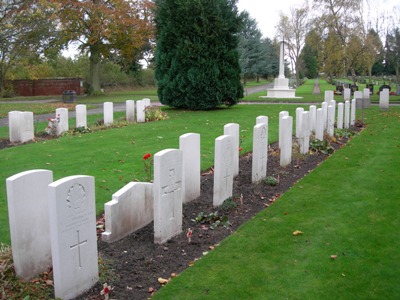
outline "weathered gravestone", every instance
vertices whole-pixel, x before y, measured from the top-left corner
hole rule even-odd
[[[299,139],[300,152],[301,154],[305,154],[308,153],[309,149],[310,132],[309,125],[309,113],[308,111],[304,111],[302,114],[302,126]]]
[[[316,127],[316,115],[317,107],[314,105],[310,105],[309,110],[309,126],[310,134],[313,133],[315,133]]]
[[[354,126],[355,125],[356,117],[356,99],[352,99],[351,105],[350,122],[350,126]]]
[[[389,109],[389,91],[388,89],[384,89],[380,92],[379,97],[379,105],[380,109],[384,109],[385,110]]]
[[[343,97],[344,101],[352,99],[351,98],[351,89],[349,88],[344,88],[344,90]]]
[[[200,188],[201,184],[200,173],[201,172],[200,165],[200,135],[195,133],[186,133],[188,134],[181,135],[179,139],[179,148],[183,154],[183,167],[184,189],[183,203],[185,203],[195,199],[200,196]]]
[[[182,173],[183,167],[183,155],[181,150],[173,149],[167,149],[159,152],[154,155],[154,182],[153,186],[154,200],[154,242],[161,245],[174,236],[182,232],[182,205],[184,192],[182,187],[184,186]]]
[[[368,88],[364,88],[363,90],[363,94],[364,108],[370,108],[371,104],[370,97],[370,89]]]
[[[316,127],[315,138],[320,141],[323,141],[324,131],[324,112],[322,108],[318,108],[317,110],[316,117]]]
[[[32,140],[34,137],[34,129],[33,112],[28,112],[12,111],[8,113],[9,121],[9,138],[11,142],[19,142],[23,143]]]
[[[126,100],[126,121],[131,123],[135,121],[135,101],[133,100]]]
[[[104,114],[104,124],[105,126],[109,126],[113,124],[113,103],[111,102],[106,102],[103,104]]]
[[[86,105],[81,104],[76,106],[76,127],[82,127],[86,128],[87,126],[87,109]]]
[[[56,111],[56,121],[57,119],[56,128],[56,135],[59,136],[63,133],[68,131],[69,129],[69,124],[68,109],[66,108],[57,108]]]
[[[51,256],[50,229],[49,220],[49,213],[47,191],[48,186],[53,180],[53,175],[51,171],[45,170],[32,170],[17,174],[6,179],[8,208],[12,251],[14,267],[16,274],[25,280],[29,280],[48,269],[52,265]]]
[[[266,124],[268,127],[268,116],[258,116],[256,119],[256,125],[259,124]]]
[[[344,116],[344,128],[347,129],[350,127],[350,101],[345,101]]]
[[[98,281],[98,260],[96,226],[95,203],[95,194],[94,177],[88,176],[70,176],[51,183],[48,187],[48,192],[50,219],[50,228],[55,296],[64,299],[71,299],[86,291]]]
[[[331,137],[333,137],[334,133],[334,129],[335,115],[335,109],[333,105],[329,105],[328,108],[328,117],[327,134]]]
[[[339,103],[338,106],[338,111],[337,124],[337,128],[339,129],[343,129],[343,117],[344,109],[344,105],[343,103]]]
[[[280,167],[284,167],[288,166],[291,162],[292,152],[292,135],[293,117],[289,116],[286,116],[282,118],[282,129],[283,127],[282,136],[281,146],[280,157]]]
[[[280,149],[281,145],[281,141],[283,137],[282,138],[283,130],[284,130],[283,127],[282,121],[283,117],[288,116],[289,116],[289,115],[288,111],[281,111],[279,114],[279,140],[278,142],[279,146]]]
[[[236,152],[234,152],[233,162],[233,175],[236,176],[239,174],[239,153],[240,155],[239,148],[240,143],[239,132],[240,128],[239,124],[233,123],[229,123],[224,126],[224,135],[229,135],[233,137],[234,139],[233,146],[235,150],[236,148]]]
[[[131,182],[112,195],[112,200],[106,203],[104,207],[105,213],[105,232],[102,233],[102,240],[108,242],[114,242],[119,240],[147,225],[153,221],[153,204],[154,200],[153,195],[153,183],[135,182]]]
[[[304,108],[297,108],[296,111],[296,138],[300,138],[302,126],[302,118],[304,110]]]
[[[145,108],[146,108],[151,106],[151,99],[147,98],[143,98],[142,100],[144,103]]]
[[[139,100],[137,101],[136,102],[136,119],[137,123],[141,123],[146,121],[145,112],[145,102],[143,100]]]
[[[326,91],[325,90],[324,98],[324,102],[329,103],[329,101],[334,99],[334,91],[330,90]]]
[[[259,182],[266,177],[267,172],[268,146],[268,125],[262,123],[254,126],[253,133],[253,141],[252,164],[252,182]]]
[[[234,155],[236,154],[237,150],[234,145],[234,138],[229,135],[222,135],[215,140],[214,170],[214,179],[213,202],[213,206],[219,206],[228,198],[232,196],[233,186],[233,167]]]

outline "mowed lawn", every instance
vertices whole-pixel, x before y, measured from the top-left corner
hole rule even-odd
[[[6,178],[23,171],[35,169],[46,169],[54,172],[54,181],[67,176],[78,175],[90,175],[95,177],[96,193],[96,208],[99,215],[104,209],[104,203],[111,200],[112,195],[129,182],[133,180],[143,181],[147,177],[144,171],[144,164],[143,155],[147,153],[153,155],[160,150],[179,147],[179,136],[186,133],[192,132],[201,134],[201,166],[203,170],[213,166],[215,138],[223,134],[223,126],[228,123],[233,122],[240,124],[241,146],[244,153],[251,151],[253,134],[253,129],[257,116],[264,115],[269,116],[269,143],[277,141],[279,111],[286,110],[293,116],[297,105],[239,105],[228,109],[219,109],[211,111],[187,111],[164,108],[170,119],[162,121],[137,124],[80,135],[68,136],[57,139],[28,144],[21,146],[0,150],[0,242],[10,244],[6,192]],[[101,115],[89,117],[91,123],[98,119],[102,119]],[[120,118],[125,113],[115,113],[115,119]],[[70,126],[75,125],[75,120],[70,118]]]
[[[152,299],[351,299],[400,299],[400,241],[398,231],[400,227],[400,107],[391,107],[390,112],[381,112],[376,107],[369,110],[366,115],[368,126],[364,131],[300,181],[271,206],[257,215],[213,250],[161,289]],[[296,229],[304,233],[294,236]]]

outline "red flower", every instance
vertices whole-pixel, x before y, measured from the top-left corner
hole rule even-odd
[[[151,154],[147,153],[143,156],[144,161],[145,160],[146,160],[150,158],[151,156]]]
[[[109,289],[110,288],[106,287],[104,289],[104,293],[106,296],[109,292]]]
[[[239,147],[239,151],[242,151],[244,149],[241,147]]]

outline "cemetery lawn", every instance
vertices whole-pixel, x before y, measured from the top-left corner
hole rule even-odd
[[[153,299],[360,299],[396,299],[400,293],[400,241],[397,234],[400,223],[400,191],[399,187],[400,145],[400,107],[391,107],[389,112],[380,112],[376,107],[367,111],[367,128],[347,145],[328,159],[316,169],[297,183],[272,205],[253,218],[206,255],[156,293]],[[297,229],[303,234],[293,235]]]

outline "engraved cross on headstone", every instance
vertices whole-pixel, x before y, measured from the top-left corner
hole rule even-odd
[[[175,193],[181,189],[181,181],[176,181],[175,169],[170,169],[169,172],[168,185],[161,188],[163,192],[162,197],[167,201],[172,201],[172,215],[171,219],[175,217]]]
[[[88,240],[80,241],[80,237],[79,230],[77,230],[77,240],[78,240],[76,244],[71,245],[70,248],[71,250],[76,248],[78,249],[79,263],[79,268],[83,267],[82,266],[81,257],[80,246],[88,242],[86,241]]]

